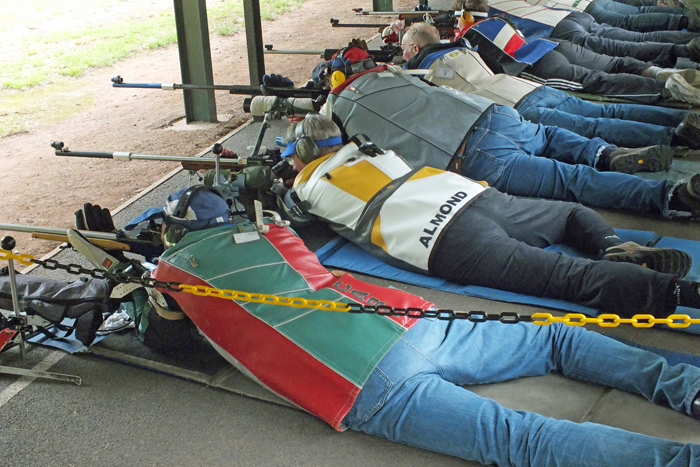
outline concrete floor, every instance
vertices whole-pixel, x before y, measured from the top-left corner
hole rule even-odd
[[[16,348],[0,355],[0,364],[28,368],[58,360],[49,370],[81,376],[83,383],[80,387],[68,383],[37,379],[22,388],[26,379],[0,374],[0,464],[19,466],[191,466],[324,466],[328,465],[406,467],[477,465],[451,457],[394,443],[375,437],[353,432],[338,433],[312,416],[298,410],[236,394],[236,388],[218,389],[200,383],[86,354],[67,355],[42,347],[31,346],[27,362],[23,363]],[[566,407],[585,397],[581,386],[569,386],[568,380],[555,377],[556,387],[536,379],[515,387],[503,385],[504,397],[517,396],[525,408],[540,404],[545,407]],[[494,312],[511,311],[527,314],[543,310],[532,307],[495,302],[450,294],[363,276],[368,282],[395,286],[418,294],[445,308]],[[700,356],[699,337],[657,329],[611,328],[590,328],[596,331],[658,347]],[[115,339],[109,338],[96,347],[114,349],[210,375],[221,367],[221,361],[207,352],[204,364],[197,364],[197,355],[163,355],[148,351],[128,334]],[[606,211],[605,216],[617,227],[654,230],[663,235],[699,240],[697,225],[671,222]],[[144,196],[130,201],[114,217],[117,225],[122,225],[149,206],[162,205],[166,195],[189,183],[187,173],[180,172],[165,180]],[[257,136],[258,125],[250,125],[226,140],[225,146],[245,155]],[[637,412],[646,412],[650,425],[658,415],[644,401]],[[700,442],[700,424],[689,419],[691,434],[695,442]],[[57,256],[66,262],[82,261],[75,253],[66,250]],[[64,274],[36,269],[32,274],[68,279]],[[265,145],[272,145],[280,122],[268,132]],[[314,248],[312,234],[305,232]]]

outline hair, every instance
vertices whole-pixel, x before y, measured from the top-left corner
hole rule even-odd
[[[422,48],[440,42],[440,34],[437,28],[430,24],[423,22],[415,23],[405,30],[404,37],[407,42],[412,43]]]
[[[341,131],[337,125],[331,120],[324,116],[319,114],[308,114],[302,121],[288,127],[282,139],[283,143],[288,143],[297,139],[296,132],[297,127],[301,124],[302,133],[308,137],[315,141],[319,141],[336,137],[341,136]],[[344,145],[340,144],[338,145],[329,146],[319,148],[319,157],[337,150]]]

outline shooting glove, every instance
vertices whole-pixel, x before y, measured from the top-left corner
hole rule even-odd
[[[294,84],[292,80],[282,75],[273,74],[263,75],[263,85],[269,87],[294,87]]]
[[[113,232],[116,230],[110,211],[106,208],[102,208],[98,205],[93,205],[89,203],[85,203],[82,209],[75,212],[76,222],[76,226],[78,230],[84,230],[104,232]]]

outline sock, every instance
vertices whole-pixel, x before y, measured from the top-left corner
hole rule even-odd
[[[609,248],[617,246],[622,244],[623,243],[620,238],[616,235],[609,235],[604,237],[602,242],[603,248],[603,254]]]
[[[652,66],[642,71],[641,75],[647,77],[649,77],[656,78],[656,77],[658,73],[662,68],[656,66]]]
[[[697,309],[700,308],[700,291],[699,289],[700,283],[688,281],[680,279],[673,279],[670,284],[669,293],[673,298],[673,302],[678,306],[684,306]]]
[[[618,148],[615,146],[606,146],[602,151],[595,166],[596,170],[601,171],[610,171],[610,165],[612,158],[609,156]]]

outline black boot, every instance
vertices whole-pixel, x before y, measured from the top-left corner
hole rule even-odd
[[[673,160],[673,149],[669,146],[656,145],[640,148],[619,148],[609,151],[610,148],[606,148],[601,155],[598,166],[601,171],[613,171],[622,173],[633,174],[639,172],[657,172],[666,170],[670,167]]]
[[[673,142],[679,146],[686,146],[692,149],[696,149],[700,148],[700,115],[693,113],[689,113],[683,120],[674,131]]]
[[[689,182],[679,185],[674,191],[669,202],[669,209],[676,211],[689,212],[692,218],[700,218],[700,174],[695,174],[690,180]]]
[[[641,246],[633,242],[626,242],[619,245],[607,248],[602,258],[603,261],[626,262],[640,265],[656,271],[674,275],[680,278],[684,277],[690,270],[692,263],[692,258],[686,253],[682,251],[669,248],[657,248]]]
[[[692,414],[696,419],[700,419],[700,393],[697,394],[691,405],[691,410]]]

